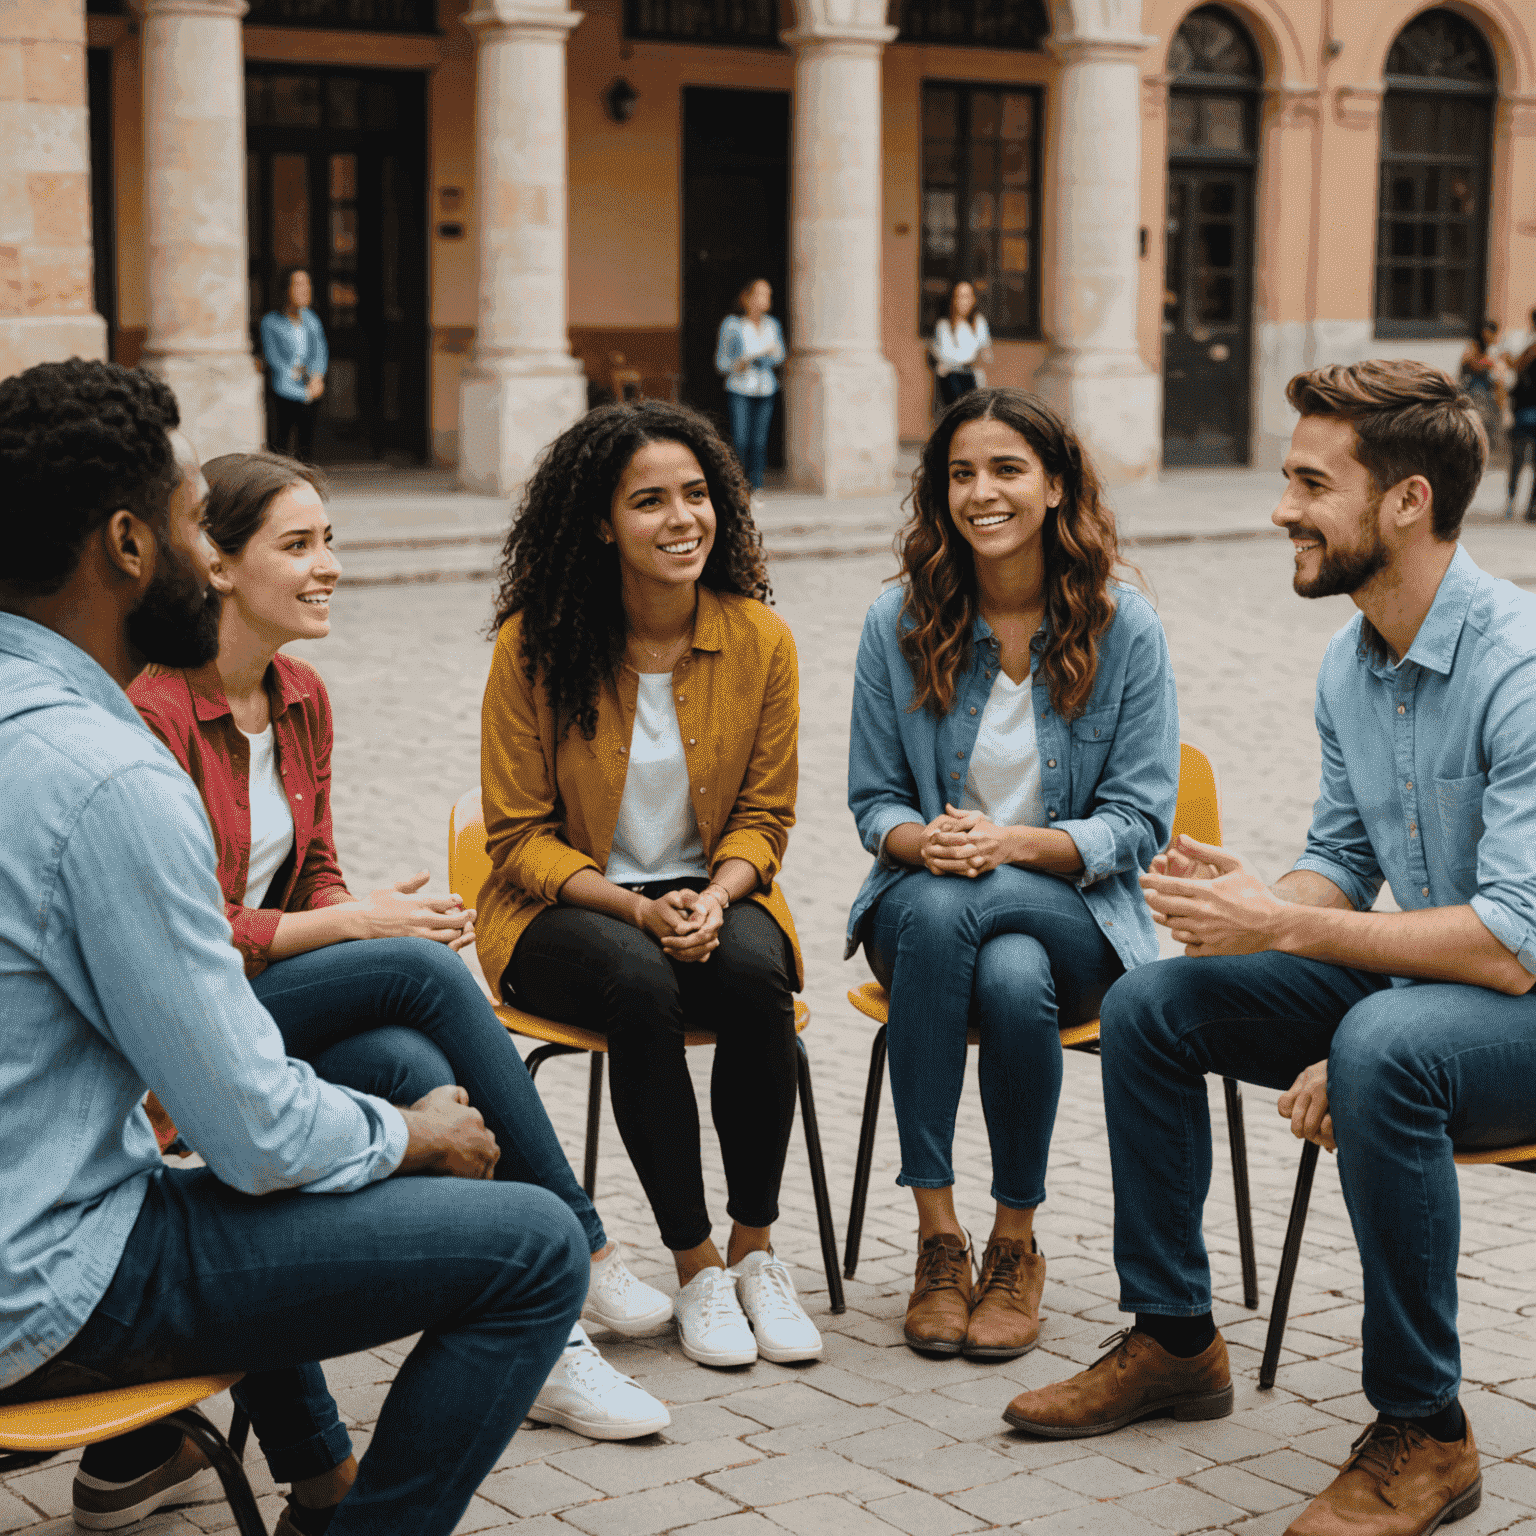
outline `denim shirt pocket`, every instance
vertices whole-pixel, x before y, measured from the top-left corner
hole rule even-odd
[[[1487,776],[1480,773],[1459,778],[1438,778],[1433,781],[1433,790],[1443,842],[1443,851],[1451,881],[1459,887],[1476,887],[1478,846],[1484,833],[1483,800],[1487,787]]]

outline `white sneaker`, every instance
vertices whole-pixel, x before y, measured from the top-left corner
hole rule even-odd
[[[616,1244],[613,1253],[591,1268],[588,1291],[581,1315],[582,1319],[629,1338],[649,1337],[665,1331],[673,1316],[672,1301],[665,1294],[638,1279],[625,1265]]]
[[[698,1363],[716,1367],[745,1365],[756,1361],[758,1348],[751,1329],[737,1299],[734,1275],[715,1266],[704,1269],[678,1293],[674,1304],[683,1353]]]
[[[594,1440],[623,1441],[659,1432],[670,1424],[670,1413],[661,1402],[603,1360],[578,1323],[527,1415],[538,1423],[554,1423]]]
[[[739,1302],[754,1331],[758,1353],[771,1362],[786,1363],[819,1358],[823,1347],[821,1336],[799,1303],[790,1272],[785,1264],[769,1252],[756,1251],[749,1254],[729,1272],[736,1278]]]

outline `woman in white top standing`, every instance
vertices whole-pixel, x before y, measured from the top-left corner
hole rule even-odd
[[[914,1190],[920,1250],[904,1336],[919,1351],[990,1359],[1015,1357],[1036,1343],[1046,1262],[1032,1242],[1063,1069],[1058,1028],[1095,1017],[1100,997],[1123,971],[1157,957],[1156,933],[1136,880],[1171,836],[1179,767],[1177,703],[1164,633],[1147,599],[1113,575],[1119,557],[1115,522],[1076,436],[1043,402],[1015,388],[965,394],[941,417],[914,476],[913,515],[902,535],[903,583],[876,600],[866,620],[855,673],[848,794],[864,845],[877,859],[849,915],[849,954],[862,942],[872,970],[890,994],[887,1049],[902,1158],[898,1182]],[[974,1291],[970,1244],[953,1205],[952,1133],[965,1070],[968,1024],[980,1030],[979,1082],[992,1153],[993,1224]]]
[[[938,408],[942,411],[964,394],[984,383],[977,366],[991,362],[991,337],[985,316],[978,312],[976,291],[970,282],[961,280],[952,287],[947,315],[938,320],[930,351],[937,383]]]
[[[727,317],[721,324],[717,345],[716,368],[725,378],[733,445],[753,492],[762,488],[767,444],[779,384],[774,369],[785,361],[785,346],[778,321],[770,314],[773,292],[767,279],[757,278],[747,284],[738,295],[738,313]]]

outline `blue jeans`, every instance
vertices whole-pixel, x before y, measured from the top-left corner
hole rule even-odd
[[[607,1242],[601,1220],[576,1178],[517,1049],[460,957],[445,945],[423,938],[399,938],[340,943],[273,963],[252,981],[253,991],[275,1020],[289,1055],[308,1061],[321,1078],[408,1106],[437,1086],[456,1083],[465,1088],[501,1148],[495,1176],[500,1180],[539,1185],[557,1195],[579,1219],[594,1253]]]
[[[1201,1228],[1212,1158],[1205,1075],[1218,1074],[1284,1090],[1306,1066],[1325,1059],[1341,1184],[1361,1256],[1364,1284],[1363,1387],[1378,1412],[1406,1416],[1426,1416],[1453,1401],[1460,1385],[1456,1273],[1459,1248],[1459,1191],[1452,1147],[1506,1146],[1536,1139],[1536,992],[1516,998],[1468,985],[1426,984],[1392,988],[1383,976],[1267,952],[1231,958],[1179,958],[1138,969],[1114,984],[1102,1007],[1103,1083],[1115,1192],[1115,1253],[1123,1310],[1173,1316],[1201,1315],[1212,1307],[1209,1270]]]
[[[359,1352],[421,1333],[391,1386],[354,1487],[331,1522],[330,1536],[374,1536],[384,1531],[448,1536],[514,1434],[563,1348],[584,1301],[590,1266],[583,1230],[562,1200],[528,1184],[436,1178],[392,1178],[353,1194],[247,1196],[223,1186],[209,1170],[166,1170],[153,1181],[111,1285],[90,1318],[60,1356],[36,1375],[72,1368],[115,1386],[207,1373],[250,1372],[236,1389],[278,1482],[315,1476],[345,1459],[349,1443],[314,1360]]]
[[[748,396],[727,389],[732,443],[753,490],[761,489],[764,477],[767,444],[776,396]]]
[[[1105,990],[1123,969],[1075,885],[1051,875],[1004,865],[974,880],[914,870],[883,894],[865,926],[865,950],[872,969],[891,994],[887,1038],[890,1080],[903,1160],[897,1184],[924,1189],[953,1186],[952,1148],[955,1119],[965,1074],[967,1026],[980,1031],[979,1085],[992,1154],[994,1201],[1014,1209],[1032,1209],[1044,1200],[1049,1145],[1063,1077],[1059,1027],[1093,1018]]]

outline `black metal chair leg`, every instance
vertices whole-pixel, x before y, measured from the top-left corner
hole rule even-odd
[[[1260,1301],[1252,1220],[1243,1105],[1240,1087],[1232,1077],[1223,1078],[1231,1157],[1245,1305],[1249,1310],[1257,1310]]]
[[[217,1473],[240,1536],[269,1536],[241,1463],[233,1454],[230,1446],[216,1428],[199,1409],[192,1407],[167,1416],[165,1421],[181,1429],[203,1452]]]
[[[235,1404],[229,1431],[226,1438],[231,1450],[237,1461],[243,1462],[250,1423],[249,1417],[239,1405]]]
[[[848,1223],[843,1272],[845,1278],[852,1279],[856,1270],[871,1174],[874,1142],[884,1082],[886,1054],[886,1026],[881,1026],[874,1036],[872,1047]]]
[[[594,1051],[590,1053],[590,1079],[585,1148],[583,1187],[589,1199],[595,1198],[595,1189],[603,1086],[604,1058],[602,1052]]]
[[[1260,1389],[1270,1389],[1274,1383],[1287,1320],[1288,1310],[1308,1209],[1312,1185],[1320,1149],[1316,1143],[1308,1142],[1303,1147],[1272,1307],[1271,1315],[1259,1377]]]
[[[841,1276],[839,1272],[835,1233],[814,1101],[810,1061],[803,1040],[797,1036],[797,1070],[801,1115],[813,1189],[822,1253],[829,1291],[830,1310],[835,1314],[844,1313],[846,1306]]]
[[[539,1068],[545,1060],[558,1056],[581,1053],[581,1048],[557,1043],[548,1043],[542,1045],[533,1051],[525,1059],[524,1064],[531,1078],[535,1077]]]

